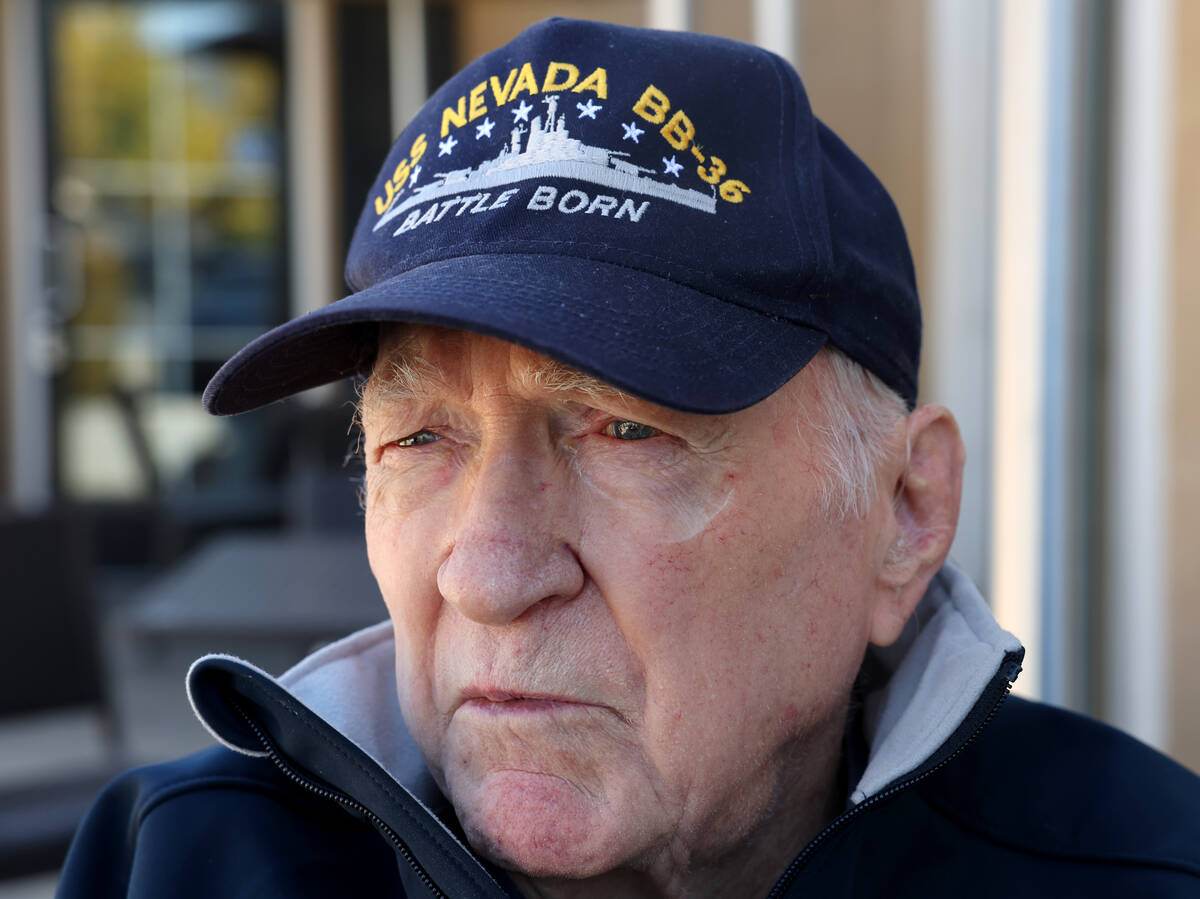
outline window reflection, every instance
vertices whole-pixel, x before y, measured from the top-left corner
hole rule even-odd
[[[55,313],[63,324],[63,357],[55,392],[60,490],[70,498],[86,500],[140,500],[160,495],[221,494],[226,519],[278,515],[278,459],[264,433],[271,421],[211,420],[201,411],[196,397],[219,364],[257,334],[285,317],[282,89],[282,10],[276,2],[92,2],[61,0],[49,7],[47,24],[50,76],[52,267]]]

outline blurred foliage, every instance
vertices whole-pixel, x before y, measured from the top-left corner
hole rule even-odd
[[[188,309],[188,297],[217,295],[198,280],[223,267],[275,269],[281,238],[281,70],[277,59],[234,43],[164,42],[148,41],[146,23],[154,4],[68,0],[55,5],[51,26],[52,110],[58,157],[53,162],[57,211],[78,231],[65,235],[71,244],[59,264],[70,269],[62,278],[78,293],[66,303],[70,324],[84,329],[70,333],[65,385],[69,394],[105,394],[116,385],[144,389],[161,388],[163,357],[172,351],[159,340],[162,328],[188,329],[198,315],[210,324],[221,325],[221,311]]]
[[[76,3],[63,6],[57,14],[53,50],[57,79],[55,109],[62,154],[67,157],[88,158],[148,159],[150,155],[149,120],[151,71],[154,61],[138,36],[138,11],[133,5]]]

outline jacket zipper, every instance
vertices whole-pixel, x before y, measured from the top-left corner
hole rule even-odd
[[[409,865],[419,879],[436,899],[449,899],[448,895],[439,888],[395,830],[367,807],[344,794],[318,785],[294,769],[284,758],[272,741],[242,708],[237,702],[231,702],[260,741],[268,756],[278,769],[294,783],[322,798],[333,801],[371,821],[377,829],[387,837],[395,849]]]
[[[947,756],[931,767],[899,783],[892,785],[864,800],[838,817],[813,838],[787,868],[765,899],[780,899],[821,844],[859,815],[898,793],[924,780],[951,762],[971,744],[991,721],[1009,694],[1015,679],[1020,670],[1020,661],[1005,662],[1000,674],[1004,679],[1002,690],[986,714],[965,740]]]

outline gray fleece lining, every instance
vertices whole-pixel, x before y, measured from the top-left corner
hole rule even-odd
[[[358,631],[324,647],[305,658],[274,680],[376,762],[421,804],[442,830],[470,855],[470,851],[431,809],[444,801],[402,719],[396,693],[394,646],[391,621],[384,621]],[[220,742],[233,750],[250,755],[266,755],[229,741],[202,714],[194,698],[191,707],[204,726]],[[267,678],[271,678],[255,666],[234,657],[214,654],[198,659],[192,667],[209,658],[229,659]]]
[[[894,646],[872,652],[891,676],[884,685],[864,699],[863,726],[870,749],[867,766],[850,797],[855,804],[917,767],[954,733],[998,670],[1006,653],[1020,649],[1020,642],[996,623],[982,597],[966,575],[948,563],[933,580],[904,634]],[[383,621],[320,649],[279,677],[278,682],[323,719],[362,749],[427,806],[435,805],[441,797],[401,717],[396,694],[394,644],[390,622]],[[230,744],[197,712],[202,722],[222,743]],[[230,746],[245,753],[246,747]]]
[[[383,621],[326,646],[303,660],[279,677],[279,683],[364,751],[427,806],[437,804],[440,795],[403,720],[397,698],[393,633],[390,621]]]
[[[890,675],[884,686],[864,699],[863,727],[870,750],[868,764],[849,799],[856,804],[917,767],[950,737],[965,718],[1000,667],[1006,653],[1021,649],[1018,639],[1000,627],[973,583],[965,574],[948,562],[933,580],[899,641],[891,647],[871,650]]]

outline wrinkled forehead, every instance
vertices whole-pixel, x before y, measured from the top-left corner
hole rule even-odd
[[[376,360],[364,392],[364,402],[382,399],[423,399],[452,392],[467,393],[471,392],[475,358],[484,355],[506,359],[505,378],[518,389],[527,393],[579,394],[629,405],[643,402],[600,379],[528,348],[488,336],[460,330],[423,324],[386,324],[381,327]]]

